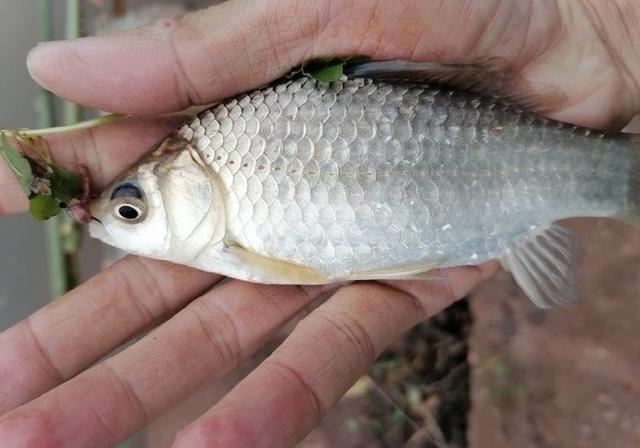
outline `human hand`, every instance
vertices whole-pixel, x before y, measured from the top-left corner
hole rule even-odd
[[[608,3],[597,17],[585,2],[490,2],[357,1],[234,0],[205,11],[117,35],[39,46],[29,57],[30,72],[41,85],[74,101],[101,109],[133,114],[166,112],[213,101],[266,83],[309,57],[334,54],[366,54],[375,59],[394,58],[464,62],[498,56],[529,81],[554,85],[567,95],[563,109],[554,110],[554,117],[596,127],[616,127],[638,110],[638,77],[627,68],[636,58],[619,34],[622,24],[609,21],[639,19],[630,2],[617,2],[631,9],[619,18]],[[253,285],[233,280],[219,286],[220,277],[157,261],[129,257],[0,335],[0,433],[4,447],[40,443],[45,446],[109,446],[138,429],[210,380],[219,378],[252,353],[269,334],[322,292],[321,288]],[[175,446],[294,446],[365,370],[378,353],[403,332],[465,294],[495,270],[495,265],[449,269],[441,275],[448,280],[427,282],[362,283],[344,287],[302,321],[278,350],[216,405],[180,433]],[[50,145],[57,162],[70,167],[80,162],[90,168],[95,188],[101,187],[169,130],[170,124],[152,119],[127,119],[68,138],[55,138]],[[0,164],[0,212],[20,212],[26,206],[20,188]],[[159,326],[132,346],[94,365],[116,348],[152,326]]]

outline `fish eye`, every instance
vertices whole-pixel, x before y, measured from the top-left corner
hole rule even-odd
[[[115,198],[112,211],[116,218],[128,223],[135,223],[143,219],[146,212],[146,205],[143,200],[132,197],[121,197],[116,199]]]
[[[146,206],[141,189],[136,185],[130,182],[124,182],[113,189],[110,198],[112,202],[113,212],[116,218],[128,223],[134,223],[139,221],[144,217],[146,210]]]
[[[123,204],[118,206],[116,210],[117,215],[122,219],[126,221],[134,221],[138,219],[141,215],[141,211],[135,206],[131,204]]]

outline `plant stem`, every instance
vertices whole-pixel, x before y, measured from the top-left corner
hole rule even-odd
[[[50,127],[54,125],[54,98],[51,92],[42,89],[39,93],[36,104],[37,110],[37,119],[39,127],[44,128]],[[36,6],[37,11],[38,41],[47,41],[52,39],[52,13],[50,0],[38,0]]]
[[[66,39],[75,39],[80,37],[81,33],[81,7],[80,0],[67,0],[66,5]],[[77,104],[66,101],[64,104],[64,122],[66,125],[70,125],[80,121],[80,108]]]
[[[46,223],[47,246],[51,293],[53,298],[62,294],[66,291],[67,269],[58,228],[59,228],[59,219],[53,218]],[[47,41],[52,39],[52,6],[50,0],[38,0],[36,5],[37,11],[38,35],[38,41]],[[36,104],[37,112],[38,127],[48,128],[54,125],[54,101],[53,96],[49,91],[41,90],[38,95]]]
[[[64,271],[58,273],[62,276],[59,280],[57,295],[60,295],[73,288],[77,285],[79,281],[78,277],[77,254],[80,245],[81,237],[81,226],[67,213],[62,213],[53,219],[56,225],[58,244],[57,250],[62,254],[63,260]],[[80,0],[67,0],[66,5],[66,39],[75,39],[81,36],[81,5]],[[78,122],[81,117],[81,113],[80,108],[77,104],[66,101],[64,103],[64,124],[69,126]]]
[[[127,116],[122,114],[112,113],[91,119],[62,126],[48,127],[43,127],[39,129],[32,129],[2,130],[9,136],[17,134],[34,137],[45,137],[55,135],[59,135],[83,130],[99,126],[116,121]],[[157,115],[158,118],[173,118],[171,117],[190,119],[202,111],[211,107],[214,103],[201,106],[192,106],[184,110],[176,112],[171,112]]]
[[[76,254],[80,238],[80,228],[67,213],[63,213],[49,220],[46,225],[51,292],[53,297],[59,296],[71,289],[77,284]],[[37,0],[38,28],[38,41],[47,41],[53,38],[52,14],[53,10],[51,0]],[[41,128],[50,128],[55,125],[53,95],[43,90],[39,95],[37,102],[38,124]],[[80,36],[81,11],[80,0],[66,0],[66,37],[72,39]],[[68,125],[75,123],[80,120],[80,108],[76,104],[65,102],[64,107],[64,122]]]
[[[115,121],[123,117],[123,115],[115,114],[110,114],[98,117],[84,121],[63,126],[49,127],[44,126],[40,129],[21,129],[17,131],[21,135],[37,137],[43,137],[62,134],[79,131],[85,129],[87,129]],[[9,130],[6,132],[10,135],[15,131]]]

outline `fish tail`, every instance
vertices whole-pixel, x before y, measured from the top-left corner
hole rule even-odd
[[[625,208],[623,212],[620,216],[620,219],[629,224],[637,228],[640,228],[640,134],[631,137],[632,146],[631,157],[631,168],[628,180],[629,186],[627,195]]]

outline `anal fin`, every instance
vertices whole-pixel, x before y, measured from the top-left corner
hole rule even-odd
[[[566,306],[577,300],[576,271],[576,242],[572,232],[554,223],[547,229],[532,236],[511,250],[502,257],[501,261],[504,267],[511,272],[516,282],[536,306],[543,308],[547,308],[554,305],[561,306]]]

